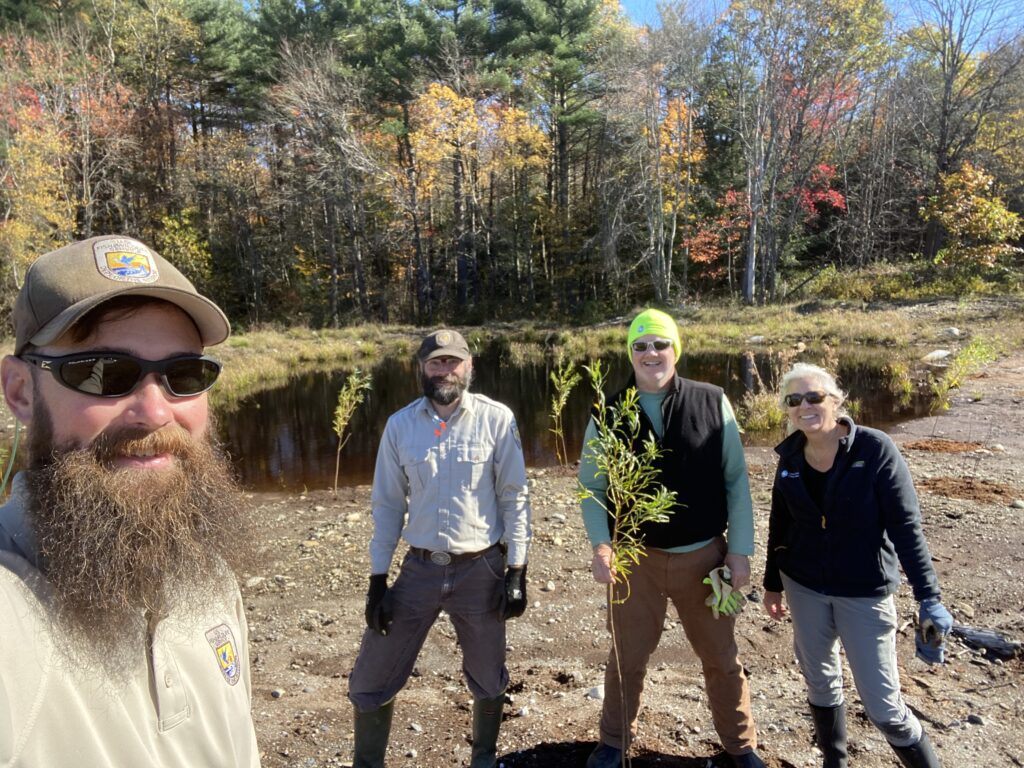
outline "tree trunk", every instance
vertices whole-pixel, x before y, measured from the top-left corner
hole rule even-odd
[[[338,226],[336,204],[329,194],[324,199],[325,219],[325,235],[324,240],[327,248],[330,272],[328,290],[328,314],[330,327],[338,328],[340,324],[338,291],[339,277],[339,261],[336,241]]]
[[[453,229],[453,247],[456,259],[456,303],[459,310],[464,310],[469,302],[469,255],[467,251],[467,235],[466,208],[464,198],[464,168],[461,149],[456,149],[452,161]]]

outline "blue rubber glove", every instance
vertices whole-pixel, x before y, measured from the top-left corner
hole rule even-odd
[[[953,625],[953,617],[937,598],[922,600],[919,609],[918,626],[915,636],[916,654],[918,658],[930,664],[944,664],[945,640]]]

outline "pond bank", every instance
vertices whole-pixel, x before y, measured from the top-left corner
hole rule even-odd
[[[748,349],[787,349],[800,344],[813,348],[886,348],[896,360],[910,361],[937,347],[957,342],[946,333],[949,328],[958,328],[961,341],[979,334],[1002,340],[1007,350],[1019,347],[1024,338],[1024,297],[986,297],[964,301],[946,300],[903,305],[884,304],[863,306],[840,302],[819,302],[763,307],[702,306],[686,307],[673,313],[679,320],[684,349],[693,352],[738,352]],[[366,368],[387,357],[411,357],[426,330],[407,326],[360,325],[339,329],[259,330],[235,335],[214,351],[225,363],[225,371],[213,395],[218,409],[231,409],[251,393],[278,386],[299,371]],[[502,354],[521,361],[554,358],[561,354],[575,362],[623,349],[631,314],[590,327],[550,326],[539,323],[494,323],[477,327],[459,327],[475,352],[496,346]]]

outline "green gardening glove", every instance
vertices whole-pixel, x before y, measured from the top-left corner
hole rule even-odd
[[[722,615],[734,616],[741,612],[745,604],[746,600],[740,592],[731,586],[731,571],[724,565],[712,570],[702,583],[711,587],[713,593],[705,599],[705,605],[710,607],[715,619]]]

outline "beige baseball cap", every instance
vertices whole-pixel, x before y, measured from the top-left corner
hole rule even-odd
[[[13,315],[16,335],[15,355],[20,354],[28,344],[41,346],[55,341],[91,310],[111,299],[126,295],[148,296],[172,303],[187,313],[197,326],[204,346],[215,345],[225,340],[230,332],[230,325],[222,310],[213,302],[198,293],[193,285],[173,266],[157,253],[139,241],[126,236],[104,235],[73,243],[39,257],[28,269],[21,289],[16,298]]]
[[[425,337],[422,342],[417,354],[418,359],[422,362],[442,356],[448,356],[464,360],[472,357],[464,337],[457,331],[446,329],[442,329],[434,332]]]

